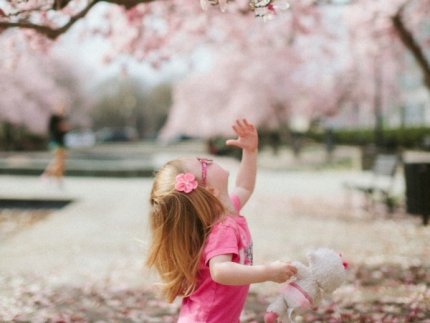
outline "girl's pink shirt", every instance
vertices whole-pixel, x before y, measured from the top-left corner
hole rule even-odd
[[[240,215],[228,215],[221,221],[214,225],[207,239],[202,255],[199,267],[198,276],[198,284],[196,289],[192,295],[184,298],[182,304],[178,320],[178,323],[212,323],[239,322],[241,312],[244,306],[250,285],[233,286],[229,285],[224,285],[214,282],[211,277],[209,267],[209,260],[216,256],[230,254],[232,255],[232,261],[238,263],[246,265],[252,265],[252,242],[246,218]],[[231,196],[231,199],[237,211],[241,208],[238,196]]]

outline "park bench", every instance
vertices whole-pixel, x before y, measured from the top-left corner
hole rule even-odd
[[[393,212],[396,205],[393,193],[393,189],[396,172],[400,162],[399,156],[392,154],[378,154],[375,159],[373,165],[370,178],[366,178],[366,181],[356,182],[344,182],[344,188],[349,192],[355,191],[364,194],[366,202],[366,208],[371,211],[375,206],[377,202],[382,202],[386,207],[389,213]]]

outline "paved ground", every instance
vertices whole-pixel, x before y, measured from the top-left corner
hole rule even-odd
[[[348,199],[342,187],[343,182],[352,180],[363,181],[368,179],[357,167],[357,151],[346,150],[338,152],[354,169],[345,168],[342,162],[336,167],[321,167],[317,171],[315,165],[320,165],[313,151],[304,156],[299,168],[288,152],[283,152],[275,158],[265,151],[261,156],[257,185],[254,196],[243,211],[248,218],[254,241],[256,262],[260,263],[277,259],[296,259],[304,261],[306,250],[320,246],[332,247],[342,252],[352,265],[375,266],[388,263],[398,266],[419,266],[430,269],[430,227],[422,227],[418,218],[403,215],[400,211],[388,218],[380,208],[373,215],[363,210],[363,200],[358,196]],[[0,176],[0,197],[71,198],[73,203],[1,242],[0,247],[0,277],[39,275],[49,278],[52,284],[77,286],[89,281],[114,281],[119,287],[148,288],[154,284],[155,276],[144,269],[143,265],[148,239],[147,219],[148,199],[151,183],[150,178],[118,179],[73,177],[66,179],[63,187],[43,182],[37,177],[11,176]],[[354,300],[376,297],[381,295],[359,289],[352,282],[338,291],[339,297]],[[277,286],[270,283],[253,286],[253,291],[268,295],[273,294]],[[234,159],[220,158],[220,163],[231,169],[233,178],[239,164]],[[171,153],[159,152],[153,161],[158,165],[172,157]],[[394,189],[401,195],[404,189],[403,176],[397,176]],[[429,297],[428,284],[420,287],[423,297]],[[385,289],[385,295],[399,292]],[[190,150],[184,154],[196,154]],[[8,293],[0,288],[0,293]]]

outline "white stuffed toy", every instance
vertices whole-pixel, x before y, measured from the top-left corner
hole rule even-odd
[[[286,322],[293,322],[292,316],[294,312],[299,313],[316,307],[319,303],[322,297],[323,293],[331,293],[341,285],[346,280],[346,275],[347,263],[343,261],[341,255],[330,249],[324,248],[320,248],[308,254],[309,262],[309,266],[306,266],[299,262],[291,262],[297,269],[297,278],[294,282],[287,283],[282,287],[280,295],[268,307],[264,318],[266,323],[282,322],[282,318],[286,316],[287,318]]]

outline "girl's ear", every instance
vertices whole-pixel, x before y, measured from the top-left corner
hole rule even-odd
[[[220,196],[219,195],[219,190],[213,187],[214,186],[207,185],[206,188],[206,190],[210,192],[210,193],[216,197]]]

